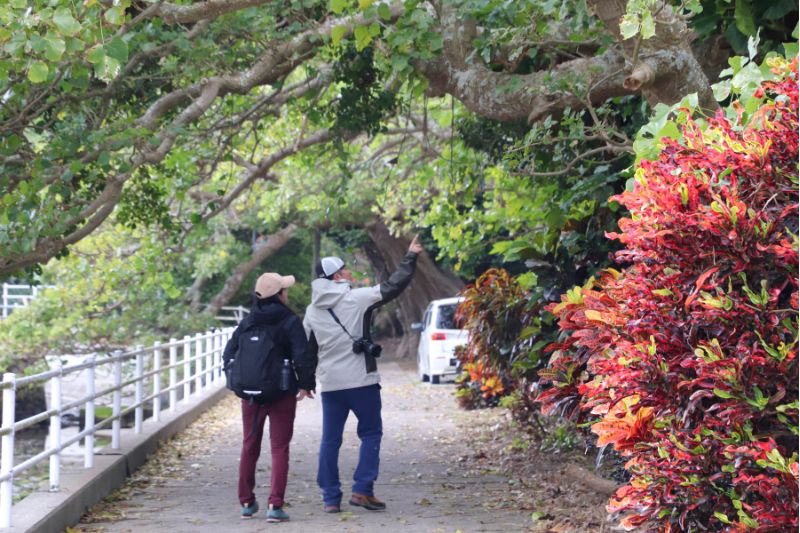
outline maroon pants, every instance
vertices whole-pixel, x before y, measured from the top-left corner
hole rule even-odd
[[[276,507],[283,506],[288,475],[290,443],[292,439],[297,400],[293,394],[284,394],[275,400],[261,405],[242,400],[243,442],[239,470],[238,496],[241,505],[251,504],[256,500],[254,494],[256,465],[260,454],[265,420],[269,416],[269,431],[272,461],[271,489],[268,503]]]

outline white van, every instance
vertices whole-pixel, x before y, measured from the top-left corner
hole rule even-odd
[[[455,315],[458,304],[464,300],[462,296],[431,301],[426,310],[421,323],[413,323],[410,328],[421,333],[418,349],[418,371],[420,379],[424,382],[429,381],[435,384],[439,383],[441,376],[458,374],[458,361],[454,354],[455,347],[468,343],[468,331],[460,328],[456,321]]]

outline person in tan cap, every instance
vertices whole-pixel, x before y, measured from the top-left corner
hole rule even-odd
[[[305,397],[314,398],[316,362],[310,362],[307,355],[307,340],[301,320],[288,306],[288,290],[295,282],[295,277],[269,272],[261,275],[256,282],[253,303],[249,315],[242,320],[225,347],[223,361],[229,388],[242,399],[243,442],[239,467],[238,495],[241,506],[241,518],[253,518],[259,507],[254,493],[256,465],[260,452],[265,422],[268,416],[272,459],[271,484],[267,521],[280,522],[289,520],[288,514],[282,509],[288,476],[290,446],[297,402]]]

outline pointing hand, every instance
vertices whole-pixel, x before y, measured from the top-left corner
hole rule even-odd
[[[408,250],[409,252],[413,252],[417,254],[421,253],[424,250],[422,246],[418,241],[418,235],[415,235],[411,242],[409,247]]]

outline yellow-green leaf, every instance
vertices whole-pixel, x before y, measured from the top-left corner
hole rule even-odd
[[[330,0],[330,10],[337,15],[341,14],[344,10],[347,4],[347,0]]]
[[[378,7],[378,14],[381,19],[388,22],[391,18],[391,10],[387,4],[380,4]]]
[[[123,8],[119,6],[116,6],[109,9],[105,12],[104,17],[109,23],[116,25],[121,25],[124,21],[125,17],[125,13]]]
[[[344,26],[334,26],[331,31],[331,37],[333,45],[338,45],[347,32],[347,28]]]
[[[62,35],[73,36],[79,32],[81,28],[80,24],[76,21],[68,10],[61,10],[56,12],[52,19],[57,29]]]
[[[37,61],[32,63],[28,71],[28,78],[31,82],[36,83],[41,83],[47,80],[49,72],[49,67],[45,62],[41,61]]]
[[[52,34],[45,37],[46,46],[45,49],[45,57],[50,61],[55,62],[60,60],[66,48],[64,40]]]
[[[102,45],[96,45],[87,52],[86,58],[88,62],[94,64],[98,64],[102,61],[105,56],[105,51]]]
[[[367,27],[363,26],[357,26],[355,29],[354,34],[356,41],[356,47],[359,52],[371,43],[372,38]]]

